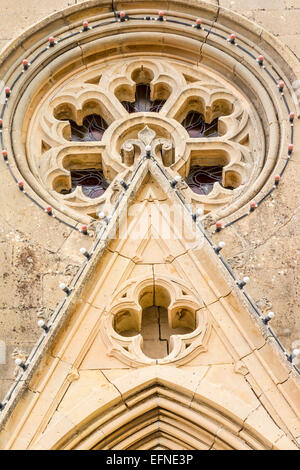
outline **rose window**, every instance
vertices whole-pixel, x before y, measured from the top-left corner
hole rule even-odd
[[[200,70],[168,60],[150,57],[146,59],[133,58],[103,63],[92,68],[75,73],[43,97],[32,118],[27,141],[28,155],[43,187],[49,193],[49,200],[55,208],[55,201],[65,214],[82,222],[90,222],[102,210],[110,211],[122,189],[116,182],[121,179],[128,180],[145,151],[146,140],[150,145],[152,156],[168,170],[170,179],[179,174],[187,184],[183,190],[188,202],[194,204],[203,203],[206,213],[228,205],[237,198],[255,178],[262,156],[257,153],[254,128],[260,125],[253,110],[236,89],[222,78],[204,67]]]

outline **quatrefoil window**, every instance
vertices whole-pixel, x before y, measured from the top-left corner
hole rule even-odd
[[[113,327],[118,334],[127,338],[135,336],[139,334],[142,336],[142,352],[148,357],[152,359],[157,359],[167,357],[172,351],[173,344],[170,340],[172,335],[187,335],[194,332],[196,328],[196,312],[189,307],[182,305],[178,308],[173,309],[172,313],[168,315],[168,308],[171,303],[171,298],[167,289],[156,285],[155,289],[148,287],[141,292],[139,298],[139,303],[142,309],[141,313],[142,321],[140,321],[140,316],[136,312],[129,309],[122,309],[115,315]]]
[[[191,312],[183,308],[179,309],[176,313],[178,320],[178,326],[173,329],[168,320],[168,311],[166,306],[160,305],[153,305],[142,310],[142,326],[140,331],[134,329],[118,331],[116,325],[115,328],[120,335],[127,337],[135,336],[140,333],[143,339],[143,343],[142,350],[145,355],[151,358],[156,359],[165,357],[170,354],[171,350],[170,337],[173,335],[185,335],[191,333],[195,330],[195,315]],[[120,315],[125,315],[129,312],[121,312]],[[184,326],[188,324],[190,326]]]

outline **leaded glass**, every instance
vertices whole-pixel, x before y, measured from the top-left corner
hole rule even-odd
[[[206,123],[202,114],[194,111],[190,111],[182,122],[182,126],[186,129],[191,138],[210,137],[218,137],[218,118],[214,119],[211,123]]]
[[[70,192],[73,192],[77,186],[82,186],[82,190],[85,195],[93,199],[101,196],[105,192],[109,185],[109,182],[105,179],[102,171],[98,169],[85,169],[81,170],[71,170],[71,174],[72,188]]]
[[[159,112],[166,100],[159,100],[151,101],[150,96],[150,86],[147,84],[137,84],[136,86],[135,101],[133,102],[123,101],[122,104],[129,113],[142,112]]]
[[[197,194],[206,195],[212,191],[214,183],[217,182],[222,183],[222,166],[195,166],[192,167],[188,176],[186,179],[186,182],[191,189]]]
[[[81,141],[85,142],[92,141],[100,141],[104,133],[108,126],[105,120],[100,116],[96,114],[92,114],[84,118],[82,126],[77,125],[77,123],[71,120],[69,120],[71,128],[71,133],[72,141]]]

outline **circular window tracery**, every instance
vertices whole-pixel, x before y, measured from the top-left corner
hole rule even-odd
[[[70,120],[71,134],[71,140],[81,142],[98,141],[102,140],[103,135],[108,126],[104,119],[100,116],[96,114],[92,114],[84,118],[82,126],[80,126],[72,120]]]
[[[57,198],[63,197],[63,203],[82,214],[94,215],[111,200],[113,185],[104,185],[104,181],[110,182],[126,173],[126,169],[134,166],[142,154],[139,136],[145,124],[156,137],[153,141],[153,155],[192,184],[190,198],[194,204],[215,200],[216,206],[225,205],[238,194],[232,193],[232,188],[241,189],[253,179],[257,169],[252,151],[256,151],[254,128],[256,121],[242,97],[233,87],[228,87],[224,81],[207,70],[196,71],[185,66],[184,73],[179,63],[147,57],[147,60],[139,58],[129,59],[125,62],[117,60],[96,67],[92,71],[83,71],[62,83],[60,87],[46,97],[37,110],[28,140],[42,139],[43,151],[42,158],[33,152],[41,178],[51,194]],[[207,167],[206,175],[211,172],[209,186],[202,183],[195,191],[195,172],[197,167]],[[84,172],[86,177],[95,178],[95,172],[103,171],[102,181],[93,188],[88,189],[89,183],[84,184],[84,174],[74,176],[77,171]],[[213,168],[218,166],[223,178],[215,178]],[[257,154],[257,162],[264,156]]]
[[[130,13],[126,22],[121,23],[117,35],[114,28],[117,19],[101,22],[105,15],[91,27],[82,31],[77,23],[61,29],[55,34],[55,25],[52,33],[61,38],[36,55],[34,47],[29,47],[26,71],[20,82],[23,91],[30,84],[30,92],[21,94],[15,104],[22,107],[21,119],[13,105],[14,116],[18,116],[18,124],[14,128],[22,128],[22,135],[28,135],[25,156],[22,142],[15,140],[15,160],[22,177],[42,199],[73,219],[87,223],[100,206],[113,199],[110,188],[115,187],[113,180],[140,157],[138,152],[127,160],[134,162],[128,165],[122,158],[121,149],[127,138],[137,138],[127,134],[121,142],[106,128],[107,140],[95,141],[93,149],[77,147],[77,156],[65,144],[65,139],[70,140],[70,124],[53,121],[50,116],[54,108],[69,106],[69,119],[80,126],[87,115],[96,114],[102,117],[114,132],[122,132],[122,127],[129,114],[121,102],[134,103],[136,86],[142,84],[150,86],[150,101],[165,101],[158,113],[150,111],[163,119],[158,128],[165,128],[167,134],[172,134],[172,118],[181,124],[190,111],[199,112],[207,124],[218,118],[218,136],[213,136],[214,144],[219,143],[219,153],[203,136],[201,148],[179,130],[173,141],[175,158],[161,158],[163,162],[167,161],[172,170],[186,178],[191,167],[223,165],[223,188],[217,181],[210,193],[205,195],[186,194],[188,201],[205,204],[205,214],[213,210],[218,212],[218,217],[224,217],[251,200],[267,181],[280,157],[278,153],[279,144],[287,133],[282,124],[286,110],[276,87],[277,76],[288,84],[288,80],[295,75],[291,66],[292,58],[287,63],[266,37],[260,37],[259,45],[246,37],[249,31],[258,37],[246,23],[239,24],[238,41],[225,41],[229,36],[228,27],[223,25],[223,12],[212,26],[210,17],[204,19],[203,27],[193,29],[195,18],[200,5],[193,4],[188,17],[182,18],[182,12],[170,10],[164,22],[157,22],[153,16],[142,17],[147,13],[146,2],[139,19]],[[91,201],[82,191],[75,191],[71,194],[60,194],[61,180],[70,178],[71,159],[79,161],[83,154],[88,154],[88,168],[102,169],[106,179],[112,183],[105,194]],[[263,47],[267,48],[266,59],[273,73],[265,74],[263,64],[254,60],[263,52]],[[209,39],[202,44],[199,57],[199,47],[205,30]],[[10,80],[8,71],[5,82],[15,84],[16,73]],[[113,144],[109,153],[106,147],[109,138]],[[232,30],[236,29],[238,22],[232,17]],[[53,98],[58,98],[54,106],[47,107]],[[155,128],[152,116],[146,124]],[[122,51],[118,47],[125,31]],[[81,75],[82,95],[77,87]],[[263,133],[262,126],[271,131]],[[182,146],[179,137],[187,142]],[[75,43],[72,31],[77,35]],[[25,108],[29,110],[23,119]],[[203,6],[204,16],[208,13]],[[181,99],[184,94],[185,104]],[[234,186],[234,191],[227,189]]]

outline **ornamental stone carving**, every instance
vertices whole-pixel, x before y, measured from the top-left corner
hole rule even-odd
[[[72,224],[77,222],[92,224],[104,208],[110,209],[120,190],[116,178],[126,179],[134,171],[141,149],[127,141],[138,139],[138,133],[147,126],[154,131],[161,144],[154,149],[155,157],[161,159],[170,177],[179,175],[187,181],[188,188],[180,188],[186,203],[204,205],[205,225],[235,213],[259,194],[267,192],[285,152],[287,138],[286,106],[292,107],[290,97],[285,105],[272,76],[280,77],[289,92],[298,66],[293,57],[285,51],[292,66],[282,63],[280,46],[267,36],[258,28],[248,36],[230,42],[230,29],[238,31],[243,25],[225,14],[228,25],[214,24],[220,10],[209,4],[210,12],[202,26],[194,23],[199,7],[192,6],[184,22],[177,11],[169,10],[166,21],[156,21],[154,13],[131,20],[116,18],[100,25],[94,17],[94,11],[90,9],[92,26],[82,29],[82,24],[73,18],[70,23],[57,23],[54,41],[50,43],[47,34],[26,46],[26,70],[21,62],[4,63],[3,82],[13,87],[3,121],[3,134],[10,164],[15,165],[18,178],[32,197],[44,208],[50,205],[57,216]],[[272,74],[266,73],[265,66],[256,59],[262,52]],[[111,4],[105,14],[110,18]],[[294,112],[299,113],[298,104]]]
[[[112,205],[116,187],[115,178],[125,178],[133,171],[138,160],[145,152],[145,145],[151,145],[152,154],[172,173],[186,179],[193,167],[220,168],[220,179],[214,183],[209,194],[198,194],[185,185],[184,196],[189,203],[203,204],[205,213],[228,204],[232,200],[236,199],[258,176],[263,165],[264,142],[259,136],[261,125],[253,108],[238,91],[226,81],[204,67],[198,68],[182,64],[176,61],[147,57],[146,59],[136,58],[106,62],[84,70],[78,70],[57,87],[46,94],[35,111],[29,129],[27,140],[27,158],[38,182],[68,215],[79,220],[88,216],[95,219],[99,211]],[[88,170],[101,171],[105,182],[105,188],[98,197],[90,198],[79,183],[76,187],[72,183],[72,172],[83,172]]]
[[[179,365],[183,365],[201,352],[206,351],[206,345],[208,341],[210,332],[210,325],[207,313],[202,300],[197,298],[190,287],[184,285],[182,280],[169,278],[165,276],[161,276],[155,279],[155,286],[152,278],[144,279],[132,279],[126,282],[118,291],[114,297],[108,310],[103,314],[101,322],[101,334],[110,354],[128,365],[137,367],[142,365],[175,363]],[[154,307],[167,311],[166,319],[158,318],[159,334],[155,337],[155,322],[152,322],[150,309]],[[164,358],[159,345],[160,341],[168,341],[167,354]],[[166,332],[172,330],[173,334],[168,340]],[[146,329],[144,323],[144,314],[146,318]],[[176,330],[180,330],[181,334],[176,334]]]

